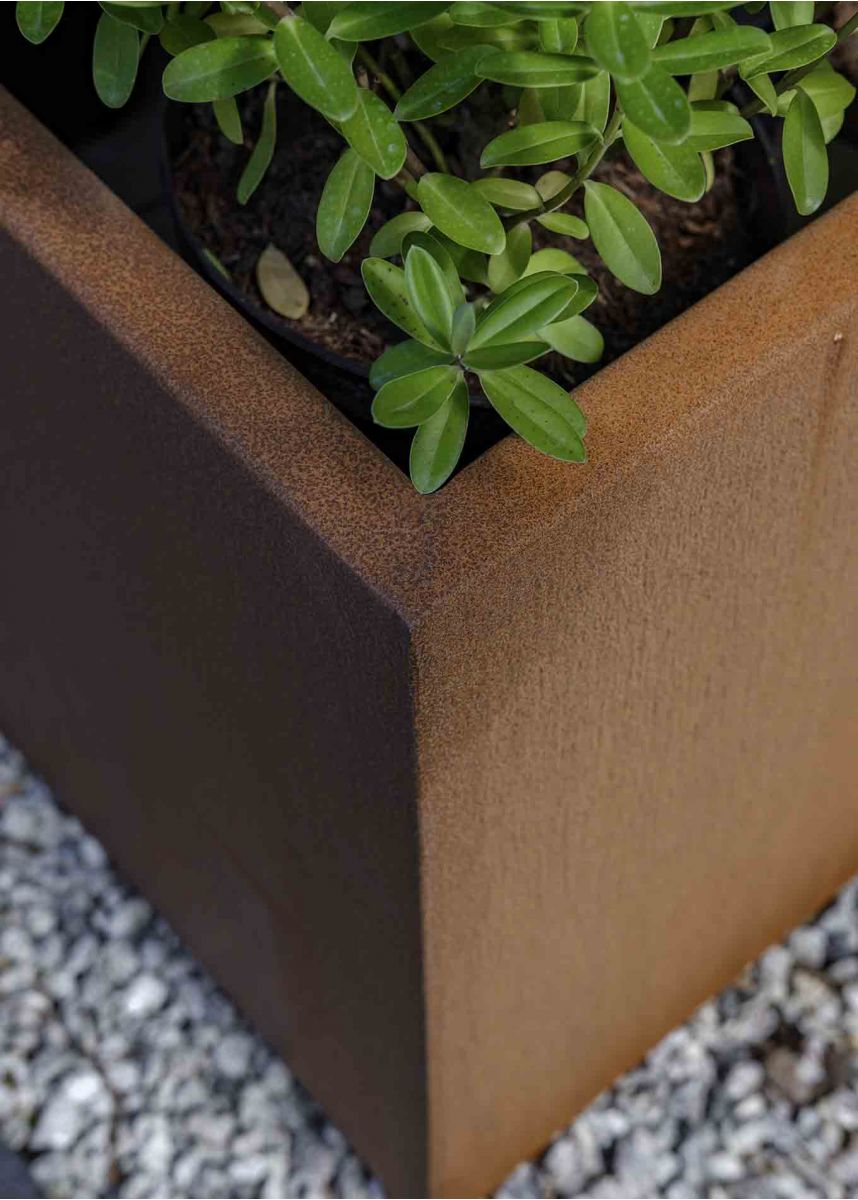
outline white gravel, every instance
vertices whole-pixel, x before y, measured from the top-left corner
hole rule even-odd
[[[50,793],[0,736],[0,1138],[26,1157],[42,1194],[59,1197],[201,1197],[382,1196],[383,1191],[279,1060],[245,1024],[149,905],[117,879],[101,846],[57,806]],[[846,1197],[858,1194],[858,880],[854,880],[816,920],[768,951],[733,985],[662,1041],[642,1064],[600,1097],[537,1160],[517,1167],[497,1194],[503,1197]]]

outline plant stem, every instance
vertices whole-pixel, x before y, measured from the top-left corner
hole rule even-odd
[[[582,162],[575,173],[559,192],[536,208],[516,214],[506,219],[505,228],[510,229],[524,222],[528,222],[546,213],[554,211],[564,206],[590,176],[620,133],[622,110],[617,102],[599,145]]]
[[[366,47],[362,45],[358,47],[357,57],[375,77],[394,102],[398,101],[403,93],[388,73],[384,70]],[[449,168],[444,155],[433,134],[421,122],[413,122],[413,127],[430,153],[437,169],[449,174]],[[418,175],[426,173],[426,168],[414,154],[414,165],[410,164],[412,171]],[[419,170],[414,169],[419,163]]]
[[[789,90],[803,78],[817,67],[829,55],[824,55],[823,59],[819,59],[787,73],[782,78],[775,87],[776,94],[780,95]],[[855,13],[838,31],[836,45],[840,44],[858,30],[858,13]],[[764,102],[758,98],[745,105],[741,110],[741,116],[748,117],[757,114],[765,108]]]

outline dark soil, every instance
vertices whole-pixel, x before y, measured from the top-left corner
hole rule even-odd
[[[270,241],[288,256],[306,283],[311,297],[310,311],[298,322],[289,322],[266,309],[269,316],[336,355],[368,365],[389,342],[403,338],[375,308],[364,291],[359,269],[375,230],[403,207],[403,194],[395,184],[378,181],[370,221],[339,265],[324,260],[316,246],[314,216],[324,182],[343,145],[339,136],[320,118],[279,89],[277,151],[265,179],[245,208],[236,202],[236,186],[259,128],[261,92],[247,95],[242,102],[246,147],[235,147],[220,135],[208,105],[176,109],[179,127],[173,131],[175,193],[179,210],[191,234],[221,261],[242,293],[264,308],[254,277],[255,262]],[[590,243],[559,237],[535,226],[535,246],[549,244],[570,250],[588,269],[601,288],[599,297],[587,314],[606,338],[605,362],[617,357],[744,267],[761,251],[748,211],[755,191],[729,149],[716,154],[716,182],[699,203],[690,205],[670,198],[651,187],[622,152],[605,161],[595,175],[627,193],[645,214],[658,238],[663,260],[663,287],[655,297],[642,296],[621,285],[603,266]],[[454,169],[471,178],[478,172],[478,148],[499,129],[497,99],[480,90],[480,107],[471,104],[456,112],[458,125],[438,133]],[[541,361],[555,377],[571,387],[595,370],[554,355]],[[573,202],[568,211],[581,213]]]

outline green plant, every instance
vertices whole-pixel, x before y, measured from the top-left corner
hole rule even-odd
[[[713,181],[712,151],[755,136],[748,117],[763,111],[783,120],[783,156],[788,181],[799,213],[814,213],[825,196],[828,179],[826,143],[835,136],[856,90],[827,61],[832,48],[858,27],[854,16],[838,31],[815,21],[812,1],[737,4],[706,0],[579,3],[549,0],[379,2],[229,3],[153,3],[117,0],[102,4],[92,57],[95,87],[106,104],[118,108],[129,96],[146,41],[155,34],[172,58],[164,73],[164,91],[177,102],[211,102],[223,135],[239,144],[244,138],[235,96],[268,81],[261,128],[239,185],[239,202],[246,202],[270,164],[276,138],[275,87],[282,81],[340,131],[346,145],[324,188],[317,212],[317,243],[328,258],[339,261],[367,222],[377,177],[398,183],[404,208],[376,233],[361,272],[372,301],[408,338],[386,350],[371,368],[374,420],[391,428],[416,428],[411,449],[411,479],[422,493],[441,487],[459,460],[469,416],[469,374],[508,424],[537,449],[563,461],[584,462],[585,418],[566,390],[530,365],[551,350],[590,363],[602,354],[601,336],[583,315],[598,289],[574,257],[559,249],[532,250],[533,225],[573,238],[590,238],[607,267],[627,288],[653,295],[662,283],[659,246],[645,218],[623,193],[591,177],[605,154],[621,139],[640,172],[661,191],[686,202],[697,201]],[[485,84],[496,88],[497,131],[482,149],[480,178],[470,182],[449,172],[437,135],[437,121]],[[45,39],[62,16],[61,2],[17,4],[20,31],[34,43]],[[409,46],[426,58],[422,73],[402,87],[382,65],[381,40],[395,64]],[[738,78],[754,96],[742,109],[724,96]],[[564,210],[583,190],[584,220]],[[551,165],[573,157],[574,171],[563,173]],[[760,28],[767,7],[771,32]]]

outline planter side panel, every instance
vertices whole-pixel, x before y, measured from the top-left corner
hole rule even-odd
[[[858,274],[844,257],[843,211],[807,233],[598,378],[582,397],[593,419],[591,485],[500,564],[473,559],[471,585],[451,593],[417,632],[417,718],[421,737],[432,1192],[452,1196],[485,1194],[520,1159],[538,1151],[559,1126],[770,941],[823,900],[858,864],[858,687],[854,657],[858,628],[858,474]],[[800,276],[802,263],[816,282],[820,302],[795,329],[771,330],[753,298]],[[712,380],[706,400],[644,448],[634,431],[670,404],[685,380]],[[755,363],[736,372],[737,344],[708,342],[706,332],[743,312],[742,337],[755,345]],[[638,443],[634,454],[619,454],[624,439]]]
[[[4,296],[0,338],[4,375],[0,412],[0,533],[6,571],[0,594],[0,727],[21,745],[144,892],[157,904],[399,1194],[422,1194],[424,1151],[423,1027],[412,713],[407,629],[401,618],[300,519],[187,410],[182,398],[158,381],[158,364],[125,348],[17,240],[0,241]],[[224,307],[224,337],[236,336],[238,323]],[[139,225],[128,215],[129,262]],[[111,287],[123,284],[106,273],[106,316]],[[206,353],[203,337],[185,353]]]

